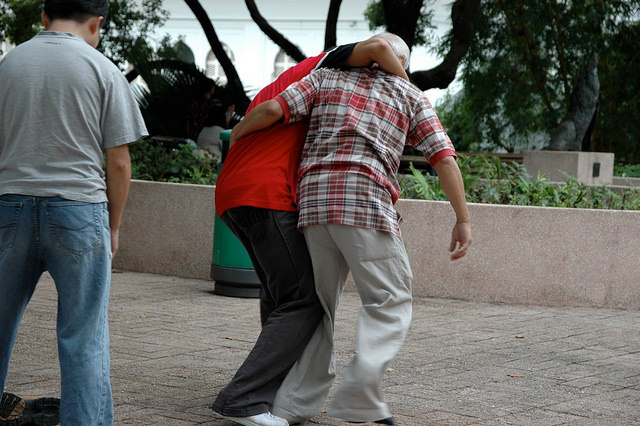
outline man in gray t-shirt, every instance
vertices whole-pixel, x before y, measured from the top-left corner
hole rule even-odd
[[[10,357],[21,317],[42,273],[47,270],[55,281],[58,292],[57,330],[61,378],[60,420],[62,424],[113,424],[113,410],[109,373],[109,348],[107,314],[112,256],[117,252],[119,225],[129,189],[131,166],[127,144],[143,137],[147,132],[137,104],[126,80],[118,68],[95,49],[100,39],[100,28],[108,10],[107,0],[44,0],[43,23],[46,30],[9,52],[0,62],[0,386],[4,392]],[[16,420],[16,425],[39,413],[28,412],[39,404],[27,404],[27,410],[21,414],[21,399],[3,392],[0,421]],[[55,418],[43,424],[54,424]]]

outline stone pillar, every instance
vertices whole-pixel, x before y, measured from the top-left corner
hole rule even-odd
[[[531,176],[535,178],[539,173],[545,176],[549,181],[556,182],[562,182],[566,181],[563,172],[575,177],[581,182],[588,185],[607,185],[612,184],[613,180],[614,153],[570,151],[527,151],[523,153],[523,165]]]

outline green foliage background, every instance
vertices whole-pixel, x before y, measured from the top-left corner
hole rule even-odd
[[[438,114],[459,151],[519,150],[530,145],[533,136],[543,145],[556,126],[564,119],[574,83],[591,53],[598,54],[601,92],[598,120],[589,150],[615,152],[618,162],[640,163],[640,48],[640,0],[599,0],[559,2],[555,0],[483,0],[474,42],[463,62],[461,73],[464,89],[458,94],[449,94],[438,107]],[[615,192],[607,188],[589,188],[569,177],[565,185],[550,185],[543,176],[531,177],[517,164],[505,164],[495,158],[459,156],[469,202],[573,207],[639,209],[640,197],[637,190]],[[159,57],[152,47],[150,36],[169,17],[160,0],[110,0],[110,16],[104,28],[100,49],[124,71],[127,64],[138,65]],[[214,159],[194,157],[192,146],[187,144],[169,145],[150,140],[131,144],[134,178],[162,181],[215,185],[217,164]],[[0,0],[0,39],[7,39],[16,44],[26,40],[39,31],[41,0]],[[400,176],[404,198],[445,199],[436,178],[414,169],[412,174]],[[426,1],[416,29],[416,43],[444,54],[450,39],[438,40],[430,35],[432,15]],[[366,13],[373,29],[385,25],[380,0],[373,0],[367,8]],[[635,166],[616,165],[616,175],[640,177],[640,170]],[[172,44],[166,36],[161,42],[161,51]]]
[[[116,64],[121,70],[125,71],[128,64],[135,64],[149,60],[154,54],[154,50],[150,43],[152,41],[151,34],[165,22],[169,16],[168,11],[162,7],[162,0],[142,0],[133,2],[128,0],[109,0],[109,16],[102,28],[101,41],[98,49]],[[17,45],[29,39],[43,29],[40,17],[42,9],[43,0],[2,0],[0,4],[0,39],[6,39]]]
[[[566,116],[569,97],[590,56],[595,53],[599,60],[600,102],[597,122],[591,141],[582,149],[594,151],[615,152],[616,160],[632,163],[640,162],[640,53],[637,42],[640,38],[640,0],[600,0],[559,2],[555,0],[484,0],[476,24],[474,42],[464,59],[460,77],[465,87],[461,92],[447,98],[439,107],[439,115],[458,150],[489,151],[500,149],[509,152],[532,148],[531,141],[537,139],[536,149],[544,148],[552,132]]]
[[[520,163],[509,161],[505,162],[494,156],[458,154],[458,162],[463,178],[468,202],[495,204],[554,207],[626,210],[640,210],[640,188],[627,188],[620,190],[614,190],[605,186],[595,187],[587,186],[569,175],[563,184],[550,184],[544,176],[531,177]],[[217,174],[217,159],[197,157],[193,155],[194,147],[187,144],[168,144],[151,139],[130,144],[133,168],[131,176],[135,179],[168,182],[215,185]],[[411,165],[411,173],[398,175],[402,191],[401,198],[446,201],[447,197],[441,187],[437,176],[419,170]],[[635,175],[640,177],[640,167],[617,166],[617,174],[622,173],[628,177]]]
[[[468,202],[513,205],[555,207],[630,210],[640,210],[640,188],[629,188],[617,191],[605,186],[597,187],[588,186],[567,175],[565,184],[550,184],[545,177],[540,175],[533,177],[529,175],[522,165],[515,162],[503,162],[497,157],[482,155],[468,155],[458,154],[458,162],[463,178]],[[447,200],[436,176],[417,170],[411,165],[411,174],[399,176],[403,198],[434,200]]]
[[[206,157],[194,156],[195,147],[186,143],[166,143],[150,138],[129,145],[132,167],[132,178],[136,179],[163,182],[186,183],[208,185],[215,185],[217,177],[217,159]]]

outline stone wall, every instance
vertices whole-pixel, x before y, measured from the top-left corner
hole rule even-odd
[[[474,242],[468,256],[458,261],[450,262],[447,251],[454,218],[450,203],[413,200],[399,200],[398,209],[403,216],[402,231],[414,273],[413,295],[505,303],[563,306],[596,306],[640,310],[640,211],[621,211],[526,207],[477,204],[470,204],[474,236]],[[214,208],[214,187],[133,181],[121,231],[121,247],[115,260],[115,268],[129,270],[209,280],[213,244]]]
[[[131,185],[128,202],[126,206],[120,232],[120,247],[115,259],[115,267],[120,269],[192,278],[209,279],[213,243],[214,211],[214,186],[149,182],[133,180]]]
[[[596,306],[640,309],[640,211],[621,211],[508,206],[481,204],[470,204],[474,241],[467,257],[451,263],[446,251],[450,237],[453,211],[448,203],[411,200],[400,200],[398,207],[405,220],[403,224],[403,234],[415,276],[413,293],[424,296],[507,303],[562,306]]]

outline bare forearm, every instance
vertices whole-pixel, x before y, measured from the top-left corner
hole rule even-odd
[[[238,123],[232,130],[230,138],[230,146],[239,139],[251,133],[268,127],[276,123],[283,117],[284,113],[281,105],[276,100],[269,100],[257,106]]]
[[[110,218],[110,226],[112,230],[118,230],[120,226],[122,216],[127,199],[130,186],[130,179],[131,173],[130,168],[126,171],[121,169],[117,172],[111,171],[107,176],[107,193]]]
[[[472,236],[469,212],[467,206],[465,194],[464,185],[460,171],[454,158],[449,156],[438,161],[434,166],[439,177],[440,183],[452,206],[456,215],[456,223],[453,228],[449,250],[451,260],[456,260],[465,256],[472,242]]]
[[[441,185],[455,212],[457,223],[470,223],[470,217],[467,206],[465,191],[461,173],[455,160],[453,157],[445,157],[436,163],[434,167],[438,175]]]
[[[106,163],[106,172],[107,192],[109,216],[109,223],[112,235],[112,250],[114,254],[117,251],[119,238],[119,230],[123,213],[129,192],[131,176],[131,165],[128,147],[125,145],[114,148],[108,149],[106,155],[107,159]]]

